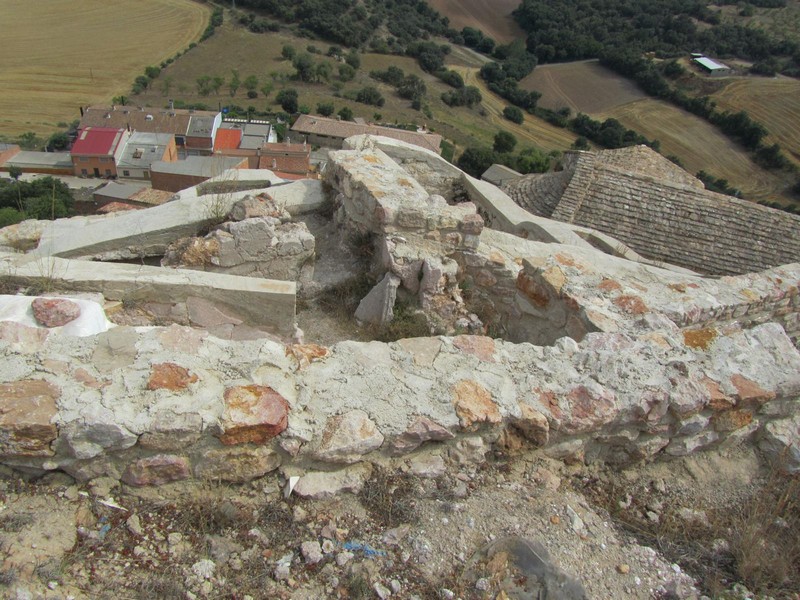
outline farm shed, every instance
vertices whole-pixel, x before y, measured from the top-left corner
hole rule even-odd
[[[729,74],[731,70],[729,66],[723,64],[703,56],[693,58],[693,62],[699,65],[701,69],[712,76],[720,76]]]

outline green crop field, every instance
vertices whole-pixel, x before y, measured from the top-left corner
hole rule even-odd
[[[199,39],[207,24],[210,12],[206,5],[189,0],[50,0],[46,2],[25,0],[0,0],[0,39],[2,43],[2,66],[0,70],[0,134],[10,137],[29,131],[48,134],[57,129],[59,122],[69,122],[79,117],[78,106],[110,101],[113,96],[128,91],[134,78],[148,65],[157,65]]]

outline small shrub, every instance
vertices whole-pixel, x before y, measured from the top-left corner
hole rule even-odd
[[[415,523],[418,519],[415,498],[416,478],[406,474],[391,474],[381,468],[376,468],[371,479],[366,482],[358,496],[360,502],[375,521],[388,528],[395,527],[405,523]]]

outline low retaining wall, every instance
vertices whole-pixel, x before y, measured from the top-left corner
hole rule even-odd
[[[355,463],[397,460],[425,472],[443,470],[447,463],[481,462],[492,444],[540,447],[547,455],[569,461],[604,461],[623,464],[639,460],[685,455],[700,449],[753,439],[779,459],[787,470],[800,470],[798,400],[800,393],[800,355],[778,325],[767,324],[717,337],[702,350],[685,345],[676,326],[633,337],[617,333],[591,333],[579,344],[565,337],[552,347],[515,344],[474,336],[406,339],[390,344],[345,342],[328,349],[312,345],[285,346],[271,341],[229,342],[187,327],[139,328],[119,327],[89,338],[66,337],[12,323],[0,324],[3,412],[0,416],[0,454],[5,465],[39,472],[60,469],[82,480],[103,475],[118,478],[132,485],[154,485],[189,478],[244,482],[280,467],[308,483],[342,468],[352,477],[369,472]]]

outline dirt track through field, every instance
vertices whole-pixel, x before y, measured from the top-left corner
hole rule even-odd
[[[207,24],[209,9],[202,4],[188,0],[139,0],[132,2],[121,0],[0,0],[0,44],[2,51],[0,74],[0,134],[15,136],[24,132],[52,133],[60,122],[69,122],[79,117],[78,106],[109,101],[115,95],[128,94],[135,77],[142,74],[146,66],[158,64],[198,39]]]
[[[520,5],[520,0],[428,0],[428,4],[450,20],[450,26],[459,30],[466,26],[478,29],[499,43],[506,44],[518,39],[525,39],[525,33],[516,23],[511,15],[512,11]]]

